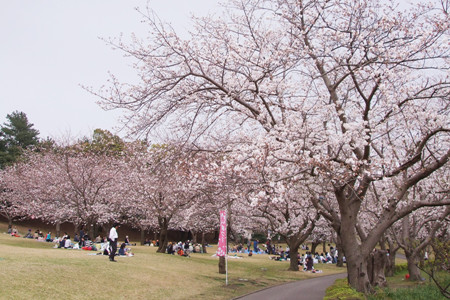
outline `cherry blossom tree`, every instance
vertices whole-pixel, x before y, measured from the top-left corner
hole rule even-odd
[[[126,168],[121,172],[128,189],[128,200],[122,203],[122,209],[127,212],[127,218],[134,218],[133,222],[142,227],[159,229],[159,245],[158,252],[164,252],[168,243],[167,234],[169,229],[179,229],[183,227],[181,216],[184,210],[193,205],[199,196],[200,184],[198,170],[193,167],[195,159],[186,151],[173,145],[154,145],[149,148],[138,146],[127,148]]]
[[[15,176],[11,186],[18,198],[23,199],[21,209],[30,217],[32,216],[53,223],[71,222],[76,226],[104,224],[119,218],[118,211],[111,200],[118,195],[123,195],[120,191],[121,185],[115,181],[120,166],[115,157],[104,155],[95,155],[85,151],[77,145],[74,146],[50,149],[39,152],[28,152],[24,161],[14,166]]]
[[[445,235],[448,230],[449,224],[448,216],[450,215],[450,206],[440,207],[434,208],[424,207],[406,216],[391,227],[389,231],[392,236],[400,248],[404,250],[408,265],[408,270],[411,280],[421,280],[420,269],[416,266],[420,263],[423,264],[424,254],[427,248],[434,240],[438,236]],[[443,173],[439,178],[430,175],[429,180],[423,182],[412,188],[405,200],[410,202],[417,197],[423,201],[429,198],[435,198],[434,202],[448,197],[449,183],[449,179],[448,172],[445,177]]]
[[[21,206],[18,202],[15,191],[12,188],[12,183],[14,179],[13,168],[9,167],[4,168],[0,170],[0,215],[8,220],[8,226],[11,228],[14,220],[16,220],[23,216],[23,213],[20,209]]]
[[[120,40],[110,40],[112,44],[136,60],[135,66],[141,81],[135,83],[122,83],[115,77],[110,78],[110,86],[96,93],[107,108],[126,108],[131,132],[149,134],[151,130],[161,128],[174,129],[172,133],[197,144],[220,138],[245,142],[238,147],[250,155],[269,146],[272,156],[280,161],[293,163],[301,174],[307,170],[309,175],[324,186],[326,196],[324,201],[318,201],[320,194],[309,198],[317,210],[328,220],[340,239],[347,261],[349,284],[359,291],[371,291],[366,264],[370,254],[386,230],[395,222],[420,207],[449,204],[448,199],[436,202],[434,198],[405,203],[405,196],[411,188],[432,174],[448,167],[450,150],[448,107],[449,86],[448,10],[439,3],[421,4],[404,12],[394,2],[335,0],[327,1],[317,0],[239,1],[229,1],[227,16],[220,18],[200,18],[189,39],[181,39],[171,27],[163,23],[150,11],[143,11],[142,16],[150,28],[148,41],[136,38],[128,45]],[[371,185],[389,187],[381,194],[383,214],[373,227],[362,230],[359,212]]]
[[[268,228],[275,234],[279,234],[287,243],[290,249],[290,262],[289,271],[299,271],[298,258],[299,248],[310,236],[320,216],[314,208],[310,198],[317,194],[312,191],[314,183],[309,181],[310,177],[299,171],[295,164],[283,162],[271,154],[267,146],[264,151],[254,152],[248,156],[236,149],[234,156],[242,162],[230,159],[228,163],[234,164],[234,172],[241,177],[245,187],[247,203],[242,203],[248,208],[243,210],[248,212],[248,217],[262,228]]]

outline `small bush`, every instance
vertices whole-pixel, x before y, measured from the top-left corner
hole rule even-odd
[[[394,274],[397,275],[403,273],[408,272],[408,267],[407,263],[402,263],[404,264],[396,264],[394,270]]]
[[[360,293],[351,288],[348,284],[347,279],[337,279],[333,285],[327,288],[326,293],[324,300],[364,300],[366,299],[363,293]]]

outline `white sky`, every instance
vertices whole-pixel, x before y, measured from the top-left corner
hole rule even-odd
[[[108,129],[114,133],[120,111],[104,111],[95,103],[98,99],[81,88],[80,84],[96,87],[106,83],[107,72],[110,71],[122,78],[133,77],[133,71],[127,66],[130,62],[125,59],[119,51],[114,51],[98,38],[118,37],[122,31],[126,38],[132,31],[144,38],[147,27],[140,22],[142,17],[133,9],[138,6],[145,8],[147,0],[26,0],[20,1],[0,0],[0,124],[6,123],[6,115],[16,110],[25,112],[29,120],[40,133],[41,138],[51,137],[57,139],[70,137],[75,138],[90,136],[95,128]],[[191,26],[190,14],[203,15],[218,9],[218,0],[150,0],[150,5],[162,19],[171,23],[178,31]]]

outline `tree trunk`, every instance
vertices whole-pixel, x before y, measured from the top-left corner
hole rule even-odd
[[[89,230],[89,236],[91,239],[91,240],[95,239],[94,233],[95,229],[94,226],[95,228],[94,224],[88,224]],[[80,238],[81,240],[81,237]]]
[[[59,237],[62,235],[60,235],[61,231],[61,224],[60,222],[56,222],[56,233],[55,233],[56,235],[54,236]]]
[[[341,239],[339,238],[339,234],[336,240],[336,249],[338,252],[338,256],[337,260],[336,267],[344,267],[344,251],[343,251]]]
[[[141,225],[140,232],[140,244],[141,246],[144,245],[145,241],[145,228],[142,226]]]
[[[74,236],[79,233],[79,224],[74,224]],[[81,241],[81,236],[80,239]]]
[[[167,247],[168,242],[167,238],[167,234],[168,232],[167,228],[161,228],[160,234],[159,237],[159,246],[157,250],[158,253],[165,253],[165,251]]]
[[[220,256],[219,259],[219,263],[218,265],[219,269],[219,273],[222,274],[226,274],[226,269],[225,256]]]
[[[387,260],[387,250],[380,250],[376,249],[370,254],[368,264],[368,272],[370,284],[373,286],[386,287],[385,268]]]
[[[205,240],[205,232],[202,232],[201,242],[202,246],[202,253],[207,253],[206,245]]]
[[[290,248],[289,254],[290,258],[290,265],[288,269],[290,271],[299,271],[298,258],[298,252],[299,246],[291,248],[291,246],[289,246]]]
[[[397,250],[396,249],[392,250],[392,248],[388,248],[390,249],[389,254],[386,265],[385,274],[385,276],[389,277],[393,277],[394,276],[395,268],[395,258]]]
[[[412,254],[408,251],[405,251],[405,255],[407,260],[408,271],[409,275],[410,275],[409,280],[414,281],[422,281],[420,270],[417,266],[416,264],[417,264],[419,260],[417,256]]]
[[[323,254],[326,254],[327,250],[326,252],[326,241],[325,239],[322,243],[323,251],[322,249]],[[338,253],[339,255],[339,252]]]
[[[192,230],[191,229],[192,238],[192,242],[193,244],[197,243],[197,232],[196,232]]]
[[[319,242],[317,242],[313,241],[311,247],[311,253],[313,256],[316,252],[316,250],[317,246],[321,243]]]
[[[167,237],[168,233],[168,227],[170,219],[171,218],[165,217],[158,217],[158,222],[160,229],[159,242],[159,246],[157,250],[158,253],[165,253],[167,247],[168,241]]]
[[[340,238],[342,248],[346,258],[348,281],[349,285],[358,291],[366,294],[372,290],[368,276],[367,265],[368,258],[370,253],[363,253],[356,229],[356,222],[360,204],[359,200],[355,199],[352,201],[346,198],[342,189],[335,191],[341,214],[341,222],[338,234]],[[338,254],[342,252],[338,250]]]
[[[368,275],[367,264],[367,258],[362,255],[359,245],[354,247],[348,247],[345,249],[346,255],[347,265],[348,281],[350,286],[354,288],[358,291],[363,293],[367,293],[372,290],[369,279]],[[346,242],[343,243],[346,244]]]

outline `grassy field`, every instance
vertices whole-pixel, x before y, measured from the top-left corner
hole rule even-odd
[[[198,299],[229,299],[270,286],[296,280],[344,272],[344,268],[337,268],[333,265],[315,265],[324,272],[316,274],[302,272],[287,272],[288,262],[271,261],[267,255],[256,255],[249,257],[242,255],[241,259],[228,259],[229,284],[225,286],[225,275],[218,274],[218,258],[211,256],[215,251],[214,247],[208,248],[209,254],[193,254],[188,258],[156,253],[155,247],[139,246],[132,247],[135,257],[119,257],[117,263],[111,263],[106,256],[89,254],[97,253],[92,251],[59,249],[52,248],[54,244],[10,236],[2,233],[6,228],[0,227],[0,283],[0,299],[46,299],[53,298],[76,299]]]

